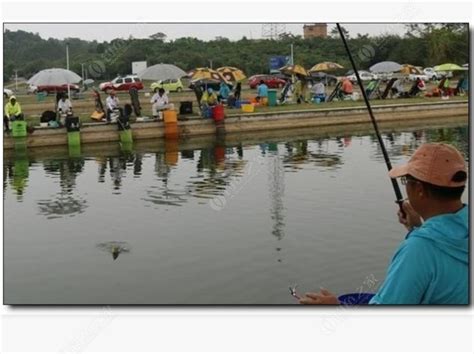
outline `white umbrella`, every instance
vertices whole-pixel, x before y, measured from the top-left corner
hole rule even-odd
[[[385,62],[380,62],[371,66],[369,70],[372,72],[379,73],[388,73],[400,71],[403,68],[402,65],[392,61],[383,61]]]
[[[80,76],[73,72],[69,70],[58,68],[52,68],[43,70],[37,73],[32,77],[28,81],[28,83],[35,86],[57,85],[61,85],[77,83],[82,80]]]
[[[140,79],[145,80],[176,80],[184,76],[186,76],[186,72],[174,65],[170,64],[156,64],[145,69],[137,74]]]

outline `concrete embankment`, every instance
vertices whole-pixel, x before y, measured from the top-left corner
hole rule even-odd
[[[356,107],[331,109],[294,110],[244,114],[233,114],[226,117],[224,125],[226,134],[260,132],[275,130],[303,129],[305,128],[335,126],[347,126],[371,122],[365,106]],[[464,117],[468,123],[468,101],[457,101],[455,102],[446,102],[419,104],[396,104],[373,107],[374,114],[378,122],[396,122],[400,125],[409,125],[414,121],[444,119],[454,117]],[[94,123],[85,123],[81,128],[81,144],[112,142],[119,141],[119,134],[116,124]],[[41,147],[67,145],[67,137],[66,130],[62,128],[37,128],[27,136],[27,147]],[[179,137],[184,138],[199,136],[214,135],[216,131],[216,125],[212,120],[195,117],[191,117],[184,120],[178,120]],[[132,134],[134,141],[146,139],[164,139],[165,130],[162,122],[148,121],[131,123]],[[14,138],[4,134],[4,148],[9,149],[14,147]]]

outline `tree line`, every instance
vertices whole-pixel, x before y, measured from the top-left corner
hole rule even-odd
[[[186,71],[196,67],[205,67],[211,65],[215,68],[226,65],[241,68],[249,76],[254,74],[269,73],[269,57],[276,55],[289,55],[291,43],[294,49],[294,62],[308,69],[318,62],[334,61],[350,69],[350,64],[339,35],[333,30],[327,38],[312,38],[306,39],[286,32],[277,39],[251,39],[243,37],[239,40],[232,41],[224,37],[217,37],[213,40],[206,41],[191,37],[166,40],[166,34],[159,32],[145,39],[128,38],[102,42],[82,40],[78,38],[56,39],[43,39],[38,34],[21,31],[4,30],[4,81],[9,81],[17,69],[18,75],[28,78],[40,70],[53,67],[66,67],[66,45],[69,44],[70,68],[80,75],[83,68],[89,78],[100,80],[110,79],[119,74],[123,75],[131,73],[131,61],[147,61],[148,66],[159,63],[172,63]],[[360,69],[365,69],[378,62],[388,60],[427,67],[449,62],[460,64],[469,62],[468,26],[464,24],[413,24],[405,26],[407,30],[404,35],[384,34],[373,36],[359,34],[348,38],[348,43]]]

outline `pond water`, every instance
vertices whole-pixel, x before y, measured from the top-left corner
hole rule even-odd
[[[4,301],[8,304],[296,304],[287,287],[297,284],[300,291],[318,290],[321,285],[339,294],[363,290],[373,293],[383,280],[388,262],[405,235],[404,229],[397,221],[395,199],[380,149],[369,127],[358,130],[350,128],[343,135],[307,129],[303,134],[288,132],[285,137],[256,136],[251,139],[240,137],[210,138],[136,146],[133,151],[121,151],[118,144],[102,146],[73,157],[50,150],[9,153],[4,155]],[[444,141],[455,145],[468,157],[468,127],[464,122],[436,128],[401,128],[384,130],[383,137],[393,164],[405,163],[415,148],[423,142]],[[468,202],[467,190],[462,198]]]

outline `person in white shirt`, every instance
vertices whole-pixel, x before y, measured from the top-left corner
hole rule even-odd
[[[325,98],[325,88],[324,84],[320,81],[319,81],[313,85],[311,89],[311,92],[314,98],[319,98],[324,100]]]
[[[63,125],[65,124],[65,120],[67,115],[72,115],[72,105],[66,94],[62,94],[61,97],[57,103],[57,115],[59,118],[59,122]]]
[[[116,109],[119,109],[119,102],[120,104],[118,97],[116,97],[116,94],[114,90],[110,90],[109,93],[109,95],[106,100],[107,112],[107,121],[110,122],[111,118],[110,116],[112,112]]]
[[[152,108],[152,114],[155,119],[159,116],[159,111],[161,111],[170,108],[169,100],[167,95],[165,94],[165,90],[161,87],[155,95],[151,98]]]
[[[397,97],[403,94],[405,91],[403,83],[403,79],[399,78],[394,82],[394,83],[391,90],[392,92],[392,97]]]

